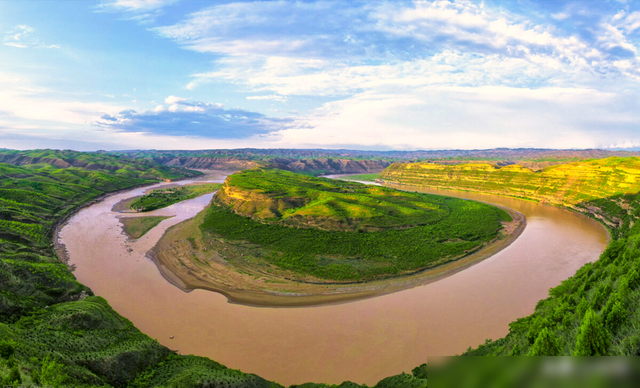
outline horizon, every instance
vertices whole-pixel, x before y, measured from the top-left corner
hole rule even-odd
[[[276,151],[280,150],[297,151],[323,151],[333,153],[343,152],[370,153],[409,153],[432,152],[456,152],[456,151],[469,153],[473,152],[494,151],[593,151],[632,153],[640,153],[640,148],[550,148],[528,147],[508,148],[510,147],[476,148],[467,149],[459,148],[453,148],[415,149],[411,150],[401,149],[359,149],[337,148],[301,148],[263,147],[220,148],[182,149],[173,149],[169,148],[165,149],[141,148],[133,149],[101,149],[84,151],[70,148],[4,148],[0,147],[0,150],[7,151],[65,151],[95,153],[109,153],[144,152],[193,152],[232,151]]]
[[[93,2],[36,1],[0,1],[0,56],[10,59],[0,62],[0,147],[14,149],[72,149],[80,151],[149,149],[164,150],[242,149],[247,148],[388,151],[469,150],[502,148],[640,150],[640,5],[623,1],[584,2],[527,0],[518,2],[484,1],[277,1],[100,0]]]

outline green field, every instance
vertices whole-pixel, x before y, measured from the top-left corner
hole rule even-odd
[[[216,183],[210,184],[202,184],[181,186],[163,189],[164,188],[155,189],[143,196],[137,198],[130,203],[130,208],[137,211],[146,212],[169,206],[173,204],[198,197],[198,196],[213,192],[219,189],[223,185]]]
[[[201,229],[216,238],[249,242],[260,246],[259,256],[281,268],[325,279],[347,281],[365,281],[424,270],[473,252],[498,236],[502,221],[511,221],[510,216],[502,210],[483,203],[427,194],[408,193],[381,187],[312,177],[276,170],[253,169],[231,175],[214,199],[219,205],[210,205]]]
[[[152,216],[150,217],[126,217],[120,218],[120,221],[123,225],[123,229],[126,234],[130,237],[134,239],[140,238],[150,230],[156,226],[162,221],[171,217],[163,216]]]
[[[141,332],[111,308],[103,298],[92,296],[92,291],[77,281],[67,266],[57,257],[51,237],[54,225],[80,206],[106,193],[163,180],[190,177],[199,174],[184,169],[164,167],[149,162],[95,153],[44,150],[40,151],[0,151],[16,157],[23,167],[0,163],[0,386],[103,387],[230,387],[273,388],[282,386],[254,375],[227,368],[211,360],[201,357],[178,355]],[[376,388],[393,387],[426,388],[426,370],[418,368],[415,375],[403,374],[383,380]],[[360,387],[355,384],[347,383],[341,387]],[[314,387],[331,387],[315,383]]]
[[[381,174],[383,179],[407,184],[482,192],[530,199],[569,207],[594,217],[608,226],[613,239],[598,261],[584,266],[573,276],[549,291],[549,297],[538,303],[533,314],[511,323],[509,334],[504,338],[487,342],[476,349],[469,349],[466,355],[640,355],[640,336],[637,329],[640,325],[640,200],[640,158],[608,158],[553,166],[536,173],[518,166],[498,167],[486,165],[465,165],[449,166],[418,164],[393,165]]]

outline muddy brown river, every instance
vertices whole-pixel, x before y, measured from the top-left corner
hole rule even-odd
[[[169,226],[194,216],[209,203],[211,194],[148,213],[144,215],[176,215],[161,223],[137,241],[128,241],[117,218],[123,214],[111,212],[113,205],[124,199],[143,194],[142,188],[111,196],[77,213],[59,233],[59,240],[67,246],[70,263],[77,266],[75,276],[98,295],[106,298],[114,309],[134,323],[140,330],[182,354],[193,354],[209,357],[229,367],[256,374],[285,385],[309,382],[340,383],[346,380],[372,385],[382,378],[405,371],[425,362],[429,356],[458,354],[491,338],[496,339],[505,335],[511,321],[532,313],[537,301],[548,296],[548,289],[570,276],[585,263],[596,260],[607,244],[607,234],[602,226],[583,216],[566,210],[525,201],[494,196],[459,192],[429,191],[507,206],[527,216],[527,228],[514,243],[497,254],[469,268],[430,284],[374,298],[333,305],[289,308],[251,307],[228,303],[223,295],[201,289],[186,293],[170,284],[162,277],[155,264],[145,256]],[[402,189],[421,190],[406,186]]]

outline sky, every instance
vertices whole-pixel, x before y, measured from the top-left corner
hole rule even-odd
[[[80,150],[258,148],[342,148],[368,150],[473,149],[503,147],[640,149],[640,2],[618,0],[566,1],[561,0],[461,1],[205,1],[170,0],[34,1],[0,1],[0,147],[17,149],[54,148]]]

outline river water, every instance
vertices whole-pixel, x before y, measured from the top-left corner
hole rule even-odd
[[[526,201],[471,193],[436,191],[431,192],[479,200],[506,206],[524,214],[528,223],[524,232],[514,243],[497,254],[469,268],[430,284],[374,298],[333,305],[289,308],[250,307],[228,303],[225,297],[214,292],[197,290],[186,294],[162,278],[154,263],[145,257],[168,227],[196,214],[211,200],[211,194],[148,213],[144,215],[178,215],[162,222],[139,240],[131,242],[124,236],[118,218],[122,214],[110,212],[113,205],[122,200],[143,193],[143,188],[111,196],[77,213],[59,233],[59,240],[66,245],[70,261],[77,266],[75,276],[98,295],[105,297],[116,311],[130,320],[143,332],[182,354],[194,354],[209,357],[229,367],[258,375],[285,385],[309,382],[340,383],[346,380],[373,385],[382,378],[407,371],[427,361],[429,356],[458,354],[491,338],[496,339],[507,334],[509,322],[532,313],[537,301],[546,297],[549,289],[571,275],[585,263],[597,260],[607,243],[606,231],[602,226],[583,216],[566,210]],[[425,191],[405,186],[406,190]]]

